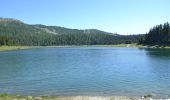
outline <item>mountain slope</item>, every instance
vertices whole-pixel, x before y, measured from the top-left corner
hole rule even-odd
[[[87,29],[83,30],[73,29],[66,28],[57,26],[49,26],[37,24],[38,25],[31,25],[25,24],[25,23],[21,21],[16,19],[6,18],[0,18],[0,22],[1,30],[6,30],[6,28],[10,28],[9,29],[11,28],[11,31],[23,30],[26,31],[21,34],[26,33],[30,33],[28,34],[35,33],[33,34],[40,33],[44,33],[59,34],[64,34],[75,33],[79,33],[84,34],[82,33],[89,34],[111,34],[113,33],[105,32],[100,30],[94,29]],[[13,32],[8,32],[4,34],[9,34]],[[21,32],[16,32],[19,33]]]
[[[79,33],[84,34],[82,33],[90,34],[94,34],[92,33],[97,34],[95,33],[100,34],[111,34],[113,33],[105,32],[100,30],[94,29],[87,29],[83,30],[75,29],[71,29],[63,27],[55,26],[48,26],[42,25],[38,24],[40,25],[34,25],[35,27],[40,28],[46,31],[47,32],[54,34],[64,34],[75,33]]]
[[[65,28],[63,27],[54,26],[36,25],[30,25],[23,22],[19,20],[7,18],[0,18],[0,43],[1,41],[0,45],[6,44],[9,45],[36,45],[36,46],[40,45],[44,46],[42,45],[95,45],[102,44],[100,45],[107,44],[113,44],[124,43],[128,41],[133,42],[138,41],[134,39],[132,40],[131,40],[133,36],[123,36],[106,32],[95,29],[88,29],[82,30]]]
[[[10,38],[10,43],[13,44],[30,45],[28,44],[33,45],[41,45],[37,43],[41,43],[38,41],[44,41],[47,37],[51,36],[51,34],[39,28],[37,28],[31,25],[26,24],[18,20],[14,19],[4,18],[0,18],[0,35],[4,35]]]

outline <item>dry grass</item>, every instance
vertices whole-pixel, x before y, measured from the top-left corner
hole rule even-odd
[[[31,46],[0,46],[0,51],[15,50],[25,49],[34,48]]]

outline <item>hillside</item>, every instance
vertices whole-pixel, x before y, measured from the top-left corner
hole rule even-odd
[[[96,34],[94,33],[101,34],[111,34],[113,33],[105,32],[100,30],[94,29],[84,29],[86,30],[72,29],[67,28],[56,26],[48,26],[42,25],[38,24],[40,25],[32,25],[35,26],[37,28],[44,30],[47,32],[54,34],[64,34],[75,33],[79,33],[92,34]]]
[[[30,31],[27,33],[41,33],[43,32],[55,34],[61,34],[76,33],[80,33],[95,34],[95,33],[102,34],[113,34],[111,33],[102,31],[95,29],[87,29],[83,30],[73,29],[66,28],[57,26],[48,26],[39,24],[35,25],[30,25],[26,24],[23,22],[19,20],[10,18],[0,18],[0,24],[2,28],[3,26],[7,28],[7,27],[12,28],[18,29],[21,30],[21,28],[26,31]],[[6,30],[5,28],[4,30]]]
[[[128,43],[137,42],[141,35],[137,35],[125,36],[102,31],[95,29],[88,29],[82,30],[76,29],[72,29],[56,26],[49,26],[37,24],[38,25],[30,25],[25,23],[21,21],[16,19],[6,18],[0,18],[0,45],[33,45],[37,46],[42,45],[40,46],[49,45],[96,45],[101,44],[99,45],[109,44],[113,44]]]

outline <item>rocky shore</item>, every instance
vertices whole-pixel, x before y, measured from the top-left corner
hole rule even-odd
[[[135,97],[119,96],[27,96],[13,95],[5,94],[1,94],[0,96],[0,100],[155,100],[153,99],[148,97],[144,98],[139,97]]]

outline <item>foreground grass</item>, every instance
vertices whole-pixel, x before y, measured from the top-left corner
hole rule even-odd
[[[4,93],[5,94],[0,94],[0,100],[150,100],[149,98],[141,99],[142,98],[138,98],[132,97],[134,98],[123,96],[28,96],[12,95],[8,94]]]

